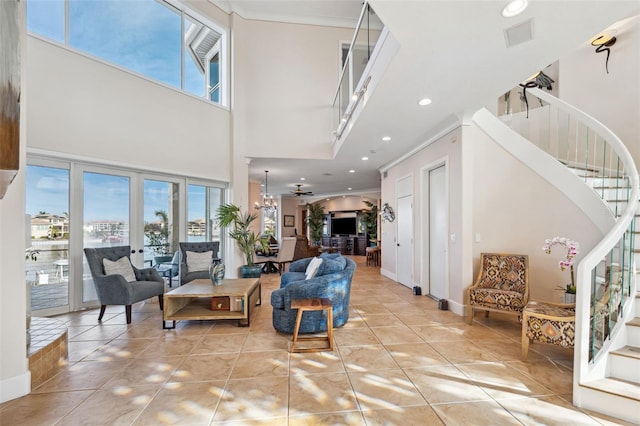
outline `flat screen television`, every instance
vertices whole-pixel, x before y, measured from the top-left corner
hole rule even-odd
[[[332,218],[331,223],[331,233],[334,235],[357,235],[357,226],[355,217],[347,217],[345,218]]]

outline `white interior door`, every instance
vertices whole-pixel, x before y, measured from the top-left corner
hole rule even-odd
[[[396,216],[397,230],[396,252],[397,260],[397,271],[396,276],[398,282],[408,287],[413,287],[413,214],[412,212],[413,196],[405,196],[397,199],[397,212]]]
[[[446,272],[447,268],[446,262],[447,256],[447,233],[448,227],[447,220],[448,212],[446,196],[446,172],[444,165],[429,171],[429,194],[428,198],[429,202],[429,294],[436,299],[447,298],[447,276]]]

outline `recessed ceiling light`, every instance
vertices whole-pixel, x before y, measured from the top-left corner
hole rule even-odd
[[[364,161],[365,161],[369,160],[369,158],[365,156],[366,157],[362,157],[361,160]]]
[[[301,181],[305,181],[307,179],[303,177],[300,178]]]
[[[389,136],[384,136],[383,138],[382,136],[382,141],[385,141],[386,142],[391,140],[391,137]]]
[[[512,0],[502,9],[502,16],[507,18],[516,16],[523,12],[528,6],[528,0]]]
[[[352,190],[352,187],[350,187],[346,188],[350,191]]]
[[[432,103],[431,99],[427,98],[424,98],[418,101],[418,105],[423,106],[424,106],[428,105]]]
[[[352,100],[355,101],[359,100],[358,99],[358,93],[354,93],[352,96]]]
[[[356,170],[353,169],[349,170],[349,173],[355,173],[355,171]]]

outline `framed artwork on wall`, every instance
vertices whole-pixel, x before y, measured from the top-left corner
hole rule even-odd
[[[295,216],[291,215],[284,215],[284,227],[294,227]]]

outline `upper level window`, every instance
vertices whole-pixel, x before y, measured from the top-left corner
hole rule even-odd
[[[135,1],[113,0],[27,0],[27,28],[31,32],[62,43],[129,70],[217,103],[224,103],[224,86],[220,74],[224,51],[225,30],[204,21],[161,0],[139,0]]]

